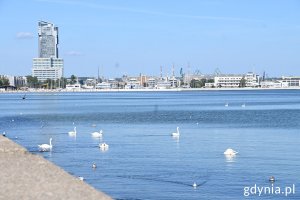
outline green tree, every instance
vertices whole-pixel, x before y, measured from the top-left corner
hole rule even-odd
[[[191,88],[200,88],[201,86],[201,81],[196,79],[192,79],[190,85]]]
[[[246,80],[244,76],[240,81],[239,86],[240,87],[246,87]]]
[[[6,86],[10,85],[9,80],[8,79],[4,77],[0,77],[0,86]]]
[[[77,77],[75,75],[71,75],[71,82],[69,83],[73,84],[76,83]]]
[[[37,78],[38,77],[34,77],[30,75],[25,77],[27,78],[27,83],[28,87],[32,88],[36,88],[39,87],[40,83]]]

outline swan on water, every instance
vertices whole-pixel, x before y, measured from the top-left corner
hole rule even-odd
[[[46,144],[38,145],[40,151],[44,152],[49,151],[53,150],[52,149],[52,138],[50,138],[49,143],[50,144]]]
[[[91,133],[92,137],[98,138],[102,137],[103,133],[103,132],[101,129],[99,132],[95,132]]]
[[[225,103],[225,107],[228,107],[230,105],[227,103]]]
[[[246,104],[244,103],[240,106],[242,107],[246,107]]]
[[[99,143],[99,148],[104,151],[107,150],[108,150],[109,146],[109,145],[105,143],[101,143],[100,145]]]
[[[177,132],[175,132],[171,134],[173,138],[174,137],[179,137],[180,136],[179,127],[177,127]]]
[[[69,136],[76,136],[77,133],[76,128],[75,126],[74,129],[75,130],[68,132]]]
[[[224,153],[224,155],[229,156],[235,156],[238,152],[230,148],[226,149],[226,151]]]

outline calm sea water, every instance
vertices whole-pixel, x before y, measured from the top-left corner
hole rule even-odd
[[[40,154],[75,176],[83,176],[86,182],[116,199],[244,199],[244,187],[258,186],[265,187],[271,186],[267,179],[272,175],[277,179],[273,187],[296,186],[296,194],[286,197],[282,195],[250,195],[248,199],[299,199],[300,158],[300,91],[292,90],[269,90],[267,91],[206,91],[184,92],[147,92],[89,93],[27,94],[27,100],[21,100],[22,94],[0,94],[0,131],[6,131],[7,136],[36,154]],[[53,152],[38,153],[37,144],[48,143],[51,136],[53,140]],[[223,153],[229,146],[240,153],[233,159],[226,159]],[[91,133],[102,129],[104,133],[102,140],[92,138]],[[109,150],[104,152],[97,147],[100,142],[109,143]],[[177,125],[180,129],[180,139],[171,138],[171,133],[176,131]],[[77,138],[69,137],[67,133],[77,126]],[[97,168],[93,171],[91,163],[97,163]],[[191,185],[195,182],[199,185],[195,190]],[[224,106],[226,102],[230,103],[228,107]],[[244,102],[246,107],[240,107]]]

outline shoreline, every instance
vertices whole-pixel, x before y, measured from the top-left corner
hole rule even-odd
[[[0,138],[0,167],[1,165],[0,175],[1,199],[58,199],[70,199],[79,200],[83,199],[90,200],[90,199],[111,200],[112,198],[88,184],[78,179],[51,162],[41,156],[30,153],[23,147],[8,138],[1,135]]]
[[[18,90],[0,91],[0,94],[11,93],[99,93],[120,92],[176,92],[197,91],[251,91],[278,90],[300,90],[300,87],[288,87],[284,88],[181,88],[161,89],[77,89],[75,90],[57,89],[50,90],[46,89],[36,89],[22,90]]]

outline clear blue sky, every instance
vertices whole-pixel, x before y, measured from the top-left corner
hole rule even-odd
[[[32,58],[37,56],[37,25],[39,20],[45,20],[53,23],[59,27],[60,44],[59,45],[60,55],[65,61],[65,75],[96,76],[98,66],[102,74],[107,77],[115,77],[123,74],[136,75],[140,73],[151,75],[159,75],[159,66],[163,65],[164,73],[171,73],[171,67],[174,62],[177,75],[181,66],[187,72],[187,64],[190,63],[191,71],[199,70],[203,73],[213,73],[217,67],[224,73],[242,73],[253,70],[261,75],[264,69],[269,76],[294,75],[300,75],[300,0],[194,0],[153,0],[149,1],[135,0],[84,0],[0,0],[0,22],[1,26],[0,49],[0,74],[7,74],[26,75],[31,73]]]

